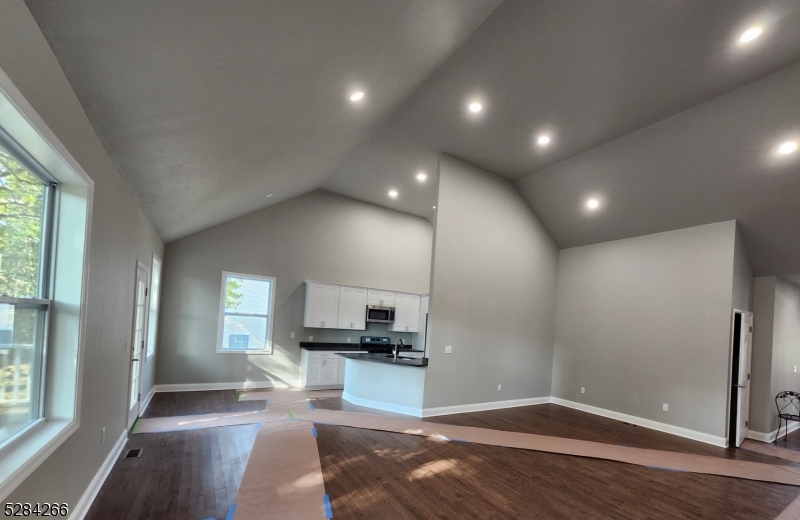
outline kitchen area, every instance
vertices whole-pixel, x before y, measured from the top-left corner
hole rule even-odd
[[[429,295],[382,289],[350,286],[327,282],[305,281],[304,327],[310,332],[308,341],[300,341],[301,357],[300,370],[301,386],[305,389],[343,389],[343,398],[353,404],[417,416],[421,414],[425,372],[428,362],[425,349],[427,333]],[[355,336],[347,336],[345,341],[313,341],[315,329],[335,329],[339,331],[352,331]]]

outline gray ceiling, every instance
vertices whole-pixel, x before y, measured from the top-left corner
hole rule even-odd
[[[734,218],[740,221],[756,274],[800,274],[800,211],[792,198],[800,192],[800,154],[777,161],[769,151],[782,139],[800,135],[800,0],[694,0],[690,2],[619,0],[507,0],[495,9],[498,1],[434,0],[375,2],[353,0],[208,2],[189,10],[176,0],[141,3],[84,0],[68,2],[27,1],[99,134],[162,237],[169,240],[319,187],[429,218],[436,203],[435,176],[438,152],[448,153],[515,181],[560,247],[577,246]],[[764,35],[746,48],[735,45],[739,33],[754,22],[765,26]],[[354,107],[345,97],[358,81],[368,94],[362,106]],[[535,133],[550,130],[555,140],[545,151],[532,145]],[[591,193],[604,200],[600,211],[588,216],[581,205]],[[486,107],[479,117],[466,117],[465,105],[478,97]],[[412,176],[421,169],[431,176],[426,184],[417,183]],[[391,187],[401,192],[395,201],[385,195]]]
[[[239,0],[235,2],[160,0],[135,1],[73,0],[66,2],[28,0],[28,4],[112,159],[133,189],[156,230],[167,241],[318,188],[335,167],[475,30],[501,0],[394,0],[387,2],[356,0]],[[356,106],[347,98],[355,89],[364,89],[368,96]]]

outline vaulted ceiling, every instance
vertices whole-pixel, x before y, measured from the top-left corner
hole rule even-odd
[[[434,213],[437,153],[445,152],[514,181],[560,247],[571,247],[729,219],[739,220],[756,274],[800,274],[800,153],[778,158],[775,146],[800,136],[800,5],[797,0],[695,0],[691,2],[642,2],[634,0],[397,0],[390,2],[307,0],[281,1],[203,2],[190,9],[176,0],[137,2],[27,0],[103,142],[162,237],[167,241],[319,187],[428,218]],[[738,40],[744,29],[760,26],[762,36],[742,46]],[[587,197],[597,198],[601,206],[592,213],[584,208]],[[347,97],[359,89],[366,95],[354,104]],[[537,135],[551,136],[548,146],[536,145]],[[483,105],[479,114],[466,110],[473,101]],[[427,183],[415,180],[417,172],[428,173]]]

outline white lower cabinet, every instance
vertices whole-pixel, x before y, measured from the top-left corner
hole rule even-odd
[[[301,387],[308,389],[336,389],[343,388],[344,382],[345,366],[346,360],[338,355],[333,351],[309,351],[301,348]]]

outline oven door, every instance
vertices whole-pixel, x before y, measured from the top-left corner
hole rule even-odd
[[[375,306],[367,306],[366,315],[366,322],[389,323],[394,323],[395,315],[395,307]]]

